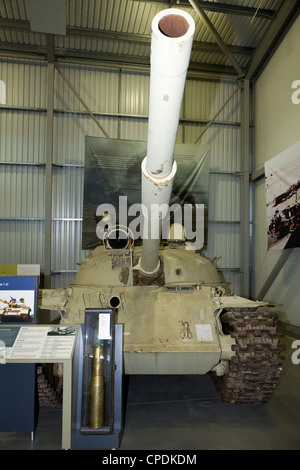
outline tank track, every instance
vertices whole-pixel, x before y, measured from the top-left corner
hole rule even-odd
[[[38,399],[40,407],[54,407],[62,405],[62,396],[57,388],[56,391],[50,383],[46,376],[44,366],[40,363],[37,368],[37,381]]]
[[[269,311],[259,311],[243,312],[227,312],[220,317],[224,328],[224,332],[229,334],[235,339],[236,344],[231,347],[235,352],[235,356],[233,356],[229,362],[229,372],[221,376],[217,377],[215,373],[211,373],[222,402],[226,403],[252,403],[256,404],[268,402],[272,395],[276,386],[281,372],[284,359],[281,355],[281,351],[285,350],[285,346],[280,344],[280,339],[283,335],[276,330],[279,325],[278,315]]]

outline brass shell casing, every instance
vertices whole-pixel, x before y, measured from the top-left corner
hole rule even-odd
[[[93,365],[92,376],[90,386],[90,398],[89,421],[89,428],[94,429],[101,429],[104,425],[104,389],[103,366],[103,347],[95,347],[93,350]]]

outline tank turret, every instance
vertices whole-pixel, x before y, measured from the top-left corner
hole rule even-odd
[[[181,10],[172,8],[155,15],[152,25],[150,90],[147,154],[142,163],[142,179],[143,241],[141,246],[136,245],[132,234],[126,226],[107,226],[104,232],[104,242],[79,263],[79,269],[72,284],[66,289],[42,290],[40,308],[59,311],[61,324],[84,323],[85,310],[89,308],[113,308],[116,312],[116,322],[123,324],[123,353],[125,374],[201,374],[212,373],[223,401],[233,403],[259,403],[267,401],[273,392],[279,377],[282,365],[280,338],[277,315],[268,303],[250,300],[234,295],[229,295],[227,287],[213,261],[200,255],[199,250],[188,249],[184,236],[184,225],[181,230],[175,223],[171,228],[169,243],[161,244],[161,231],[165,213],[168,209],[173,183],[176,173],[176,163],[173,158],[182,99],[194,33],[194,22],[190,15]]]

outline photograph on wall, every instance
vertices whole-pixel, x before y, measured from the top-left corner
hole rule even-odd
[[[299,142],[265,163],[266,200],[268,236],[268,250],[293,248],[300,246],[300,142]]]
[[[141,203],[141,164],[147,152],[147,142],[133,140],[101,138],[86,136],[85,141],[85,158],[82,235],[82,249],[93,249],[101,244],[101,240],[97,236],[96,230],[99,219],[96,213],[97,207],[103,204],[112,204],[115,209],[118,223],[119,206],[120,198],[126,196],[127,207]],[[176,144],[173,158],[177,164],[177,170],[174,180],[170,206],[177,203],[182,207],[186,204],[204,204],[205,227],[204,232],[205,244],[207,237],[208,200],[209,187],[210,145],[188,144]],[[132,220],[129,214],[127,220],[129,225]],[[135,240],[135,244],[140,244],[142,240]]]
[[[28,276],[0,276],[0,323],[35,323],[37,304],[37,278]]]

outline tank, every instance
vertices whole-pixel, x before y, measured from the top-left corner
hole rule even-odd
[[[22,298],[17,301],[17,299],[11,297],[9,301],[0,299],[0,322],[33,322],[33,317],[31,313],[31,308],[26,305],[24,299]],[[3,308],[2,304],[6,304]]]
[[[182,100],[195,27],[192,17],[184,11],[174,8],[164,10],[154,17],[152,25],[149,112],[147,150],[141,169],[142,190],[141,199],[143,211],[143,231],[148,235],[157,230],[159,236],[143,236],[143,244],[137,245],[129,228],[125,226],[113,226],[108,222],[103,224],[103,242],[81,262],[73,283],[66,289],[45,289],[41,291],[40,308],[58,310],[60,314],[60,324],[84,324],[86,309],[111,308],[115,310],[116,322],[123,324],[123,353],[125,374],[210,374],[223,401],[229,403],[266,403],[273,393],[279,378],[283,362],[278,317],[272,305],[230,294],[213,260],[203,257],[197,245],[186,241],[184,224],[179,229],[176,224],[170,226],[170,236],[167,242],[162,243],[161,234],[164,215],[153,210],[153,204],[168,207],[176,174],[176,163],[173,158]]]

